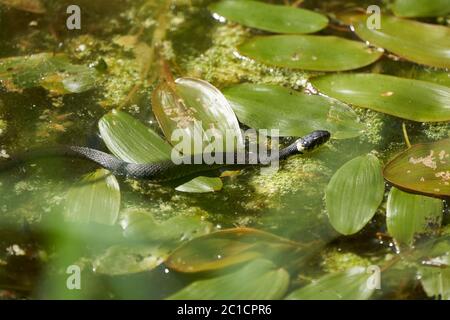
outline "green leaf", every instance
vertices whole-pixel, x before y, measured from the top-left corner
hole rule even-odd
[[[450,0],[432,0],[434,1],[426,0],[395,0],[392,6],[392,9],[396,16],[405,17],[433,17],[444,16],[450,13]]]
[[[289,68],[319,71],[340,71],[356,69],[366,66],[376,61],[382,56],[382,52],[367,47],[364,43],[345,39],[333,36],[299,35],[279,35],[275,36],[256,37],[241,45],[238,49],[240,54],[260,62],[270,65]]]
[[[308,285],[297,290],[289,294],[285,299],[292,300],[368,300],[374,292],[373,286],[369,286],[368,282],[372,274],[367,272],[365,268],[361,267],[356,267],[344,272],[329,274]]]
[[[413,121],[426,122],[446,121],[450,120],[450,88],[429,82],[376,74],[336,74],[317,78],[312,80],[312,84],[323,93],[329,96],[353,105],[370,109]]]
[[[23,89],[41,86],[56,94],[79,93],[92,89],[95,85],[97,77],[97,72],[95,69],[80,65],[75,65],[70,62],[67,56],[61,54],[55,55],[48,53],[42,53],[33,55],[0,59],[0,84],[3,84],[9,91],[17,91]]]
[[[443,201],[419,195],[406,193],[395,188],[392,188],[389,194],[387,204],[387,227],[390,234],[398,241],[407,245],[411,245],[415,235],[419,233],[426,233],[430,228],[430,224],[434,227],[439,227],[442,219],[443,205]]]
[[[444,300],[450,300],[450,268],[444,268],[424,267],[419,270],[420,274],[420,279],[423,287],[426,293],[429,297],[433,297],[438,298]]]
[[[386,180],[398,188],[415,193],[437,197],[446,197],[450,196],[450,139],[446,139],[435,142],[423,144],[418,144],[399,154],[385,166],[383,173]]]
[[[314,130],[327,130],[331,132],[333,138],[344,139],[359,136],[365,127],[358,121],[358,117],[350,107],[336,100],[317,95],[309,95],[281,87],[272,85],[242,84],[225,89],[224,93],[241,122],[252,128],[261,129],[279,129],[279,136],[303,136]]]
[[[113,276],[142,272],[151,270],[162,264],[169,254],[169,250],[166,249],[159,246],[137,245],[136,244],[132,246],[120,245],[113,246],[109,248],[101,255],[96,258],[93,262],[93,271],[97,273]]]
[[[156,221],[154,217],[150,213],[138,211],[130,211],[125,213],[121,223],[123,229],[123,233],[126,238],[141,241],[147,241],[161,243],[187,241],[191,240],[196,237],[210,233],[213,228],[211,224],[200,217],[195,217],[180,215],[161,222]]]
[[[277,267],[270,261],[257,259],[247,264],[237,271],[229,274],[210,279],[196,281],[166,299],[173,300],[267,300],[281,299],[287,290],[289,283],[289,275],[287,271]]]
[[[183,132],[182,138],[192,142],[199,138],[199,134],[205,136],[203,147],[215,139],[214,133],[209,129],[216,128],[216,133],[221,135],[221,139],[225,140],[226,134],[233,134],[241,144],[243,139],[237,118],[227,100],[219,90],[206,81],[190,78],[180,78],[171,84],[164,82],[154,91],[152,99],[152,105],[153,111],[167,140],[176,148],[180,138],[173,132]],[[203,149],[199,150],[192,149],[184,154],[198,154],[203,152]],[[223,151],[233,151],[236,149],[227,150],[224,143]]]
[[[120,187],[115,177],[108,171],[103,169],[99,169],[93,173],[86,176],[81,180],[80,184],[74,186],[68,191],[67,198],[67,203],[65,213],[67,220],[74,222],[88,223],[93,222],[109,225],[113,225],[117,220],[120,208]]]
[[[177,191],[189,193],[206,193],[219,191],[223,188],[223,183],[220,178],[202,177],[198,177],[176,188]]]
[[[167,267],[177,271],[189,273],[216,270],[245,262],[260,257],[271,258],[278,257],[283,254],[293,257],[299,246],[298,244],[271,234],[253,229],[243,228],[235,228],[211,233],[208,235],[196,238],[181,246],[172,253],[166,262]]]
[[[353,26],[357,35],[362,39],[376,46],[386,49],[403,58],[418,63],[443,68],[450,68],[450,28],[443,26],[433,25],[385,15],[381,15],[381,29],[368,29],[366,22],[367,16],[358,16],[353,18]]]
[[[0,4],[3,4],[17,9],[20,10],[33,13],[40,14],[46,13],[46,10],[41,0],[0,0]]]
[[[255,1],[225,0],[208,6],[215,16],[223,17],[234,22],[250,27],[276,33],[299,33],[299,34],[316,32],[326,27],[328,23],[328,18],[321,14],[316,13],[312,11],[288,6],[273,5]]]
[[[171,155],[171,146],[164,141],[159,135],[136,119],[126,113],[119,111],[112,111],[101,118],[99,122],[99,129],[102,138],[109,150],[116,156],[124,161],[131,163],[148,163],[169,160]]]
[[[353,234],[361,230],[371,219],[374,215],[384,196],[384,182],[381,170],[381,166],[378,158],[370,154],[352,159],[339,169],[333,176],[326,189],[326,206],[330,222],[335,229],[342,234],[347,235]]]

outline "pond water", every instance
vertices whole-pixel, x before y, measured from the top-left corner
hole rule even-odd
[[[293,241],[301,247],[300,252],[279,253],[264,241],[276,246],[276,240],[254,235],[247,241],[253,246],[267,246],[257,257],[268,259],[289,274],[287,293],[329,273],[345,271],[352,267],[379,266],[383,271],[381,289],[374,292],[371,299],[428,299],[415,264],[420,265],[423,249],[441,231],[422,236],[415,249],[400,250],[386,228],[386,200],[390,186],[386,185],[384,200],[371,220],[361,231],[349,236],[340,235],[329,222],[324,199],[326,186],[335,172],[350,159],[373,152],[384,164],[397,153],[406,149],[402,127],[404,123],[412,143],[436,141],[450,136],[449,122],[424,123],[405,120],[365,109],[355,108],[356,113],[367,128],[359,137],[333,141],[310,155],[292,157],[282,163],[279,171],[272,175],[265,175],[257,168],[249,168],[223,176],[223,189],[208,193],[187,193],[176,191],[172,185],[161,185],[117,177],[120,193],[120,213],[113,223],[79,222],[67,222],[68,210],[67,197],[84,175],[94,172],[98,167],[86,161],[64,158],[43,158],[0,173],[0,298],[129,298],[164,299],[195,281],[237,272],[244,268],[242,264],[195,273],[164,263],[167,253],[196,237],[231,228],[253,228]],[[302,91],[307,79],[318,73],[269,67],[239,58],[234,54],[236,46],[252,36],[265,33],[234,24],[216,21],[206,7],[213,1],[191,0],[165,0],[91,1],[79,0],[82,16],[82,30],[67,30],[65,9],[74,1],[43,1],[47,13],[37,14],[13,8],[0,2],[0,58],[23,56],[45,52],[66,54],[73,64],[97,67],[95,83],[90,89],[79,93],[62,93],[50,85],[10,86],[5,82],[0,87],[0,160],[4,161],[25,149],[59,144],[104,147],[98,135],[98,122],[107,113],[120,108],[163,136],[151,108],[151,97],[160,73],[157,61],[159,53],[167,60],[175,77],[194,77],[206,80],[220,89],[246,82],[280,85]],[[378,61],[357,71],[387,74],[432,82],[448,86],[450,82],[447,70],[422,66],[386,55]],[[336,17],[341,12],[364,8],[375,2],[384,10],[386,1],[305,1],[301,6]],[[188,262],[215,257],[211,263],[220,265],[220,258],[231,254],[233,245],[217,240],[198,249],[206,257],[198,257],[195,252],[185,258]],[[67,289],[68,267],[80,266],[82,290]],[[336,24],[319,32],[323,35],[334,35],[355,40],[356,35]],[[89,194],[77,195],[80,205],[103,198],[102,189],[92,189]],[[442,230],[448,221],[448,208],[444,207]],[[282,138],[283,145],[292,142],[293,138]],[[436,19],[428,18],[422,20],[436,24]],[[30,78],[37,67],[29,67]],[[237,252],[241,244],[234,240]]]

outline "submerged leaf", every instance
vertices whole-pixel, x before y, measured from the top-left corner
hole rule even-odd
[[[253,300],[272,300],[282,298],[287,290],[289,283],[289,273],[284,269],[276,267],[272,262],[266,260],[258,259],[245,265],[239,270],[229,274],[209,279],[195,281],[181,290],[166,299],[173,300],[240,300],[244,299]]]
[[[120,205],[120,187],[115,177],[108,171],[103,169],[99,169],[83,178],[80,184],[73,187],[69,190],[67,197],[67,203],[65,213],[67,220],[74,222],[88,223],[92,222],[110,225],[114,225],[119,215]]]
[[[383,174],[386,180],[397,187],[404,190],[416,193],[437,197],[446,197],[450,196],[450,138],[436,142],[416,145],[398,155],[385,166]]]
[[[344,272],[336,273],[327,275],[306,286],[299,289],[289,294],[285,299],[292,300],[368,300],[374,292],[374,286],[370,286],[368,282],[370,281],[371,273],[366,272],[366,268],[360,267],[356,267]]]
[[[429,82],[376,74],[336,74],[317,78],[312,80],[312,84],[323,93],[329,96],[353,105],[370,109],[414,121],[427,122],[446,121],[450,120],[450,88]]]
[[[435,17],[444,16],[450,13],[450,0],[432,0],[434,1],[426,0],[395,0],[392,6],[392,9],[395,15],[402,17]]]
[[[41,53],[28,56],[6,58],[0,59],[0,84],[3,84],[8,90],[15,91],[23,89],[41,86],[54,93],[60,94],[75,93],[80,93],[92,89],[95,85],[97,78],[97,72],[95,69],[80,65],[75,65],[70,62],[67,56],[60,54],[56,55],[49,53]]]
[[[172,148],[155,132],[128,114],[123,112],[114,110],[101,118],[98,124],[101,136],[107,147],[116,156],[124,161],[132,163],[148,163],[161,161],[170,159],[171,152]]]
[[[366,21],[366,16],[361,16],[353,17],[353,25],[356,33],[359,37],[375,46],[383,48],[392,52],[401,57],[414,62],[431,66],[445,68],[450,68],[450,28],[443,26],[433,25],[385,15],[381,15],[381,29],[368,29]]]
[[[257,37],[248,41],[238,48],[240,54],[266,64],[282,67],[308,70],[319,71],[340,71],[356,69],[366,66],[376,61],[382,56],[382,52],[367,47],[364,43],[345,39],[333,36],[299,35],[279,35],[273,36]]]
[[[420,279],[424,290],[428,296],[444,300],[450,300],[450,268],[440,268],[428,267],[424,267],[419,270],[420,274]]]
[[[398,241],[407,245],[411,244],[416,234],[425,232],[431,228],[438,228],[441,224],[443,205],[443,201],[419,195],[406,193],[395,188],[392,188],[389,194],[387,204],[387,227],[390,234]]]
[[[132,245],[134,246],[119,245],[113,246],[107,249],[106,252],[96,258],[93,262],[93,270],[97,273],[111,275],[111,276],[122,275],[147,271],[151,270],[162,264],[169,254],[169,250],[166,249],[159,246],[139,245]]]
[[[295,256],[295,250],[300,249],[298,244],[271,234],[253,229],[243,228],[235,228],[212,233],[208,235],[196,238],[180,247],[172,253],[166,263],[168,267],[177,271],[190,273],[215,270],[238,264],[259,257],[272,258],[283,254],[288,254],[292,257]]]
[[[157,222],[151,213],[136,211],[132,211],[130,212],[126,212],[121,223],[123,229],[123,233],[126,238],[139,241],[146,241],[158,243],[177,243],[181,241],[186,241],[191,240],[195,237],[201,236],[210,233],[212,229],[212,224],[198,217],[191,217],[182,215],[174,217],[162,222]]]
[[[329,19],[325,16],[312,11],[288,6],[275,5],[249,0],[245,1],[237,0],[224,0],[210,5],[209,9],[213,12],[215,16],[219,16],[241,24],[250,27],[267,31],[279,33],[311,33],[316,32],[326,27]]]
[[[331,225],[339,232],[345,235],[353,234],[361,230],[370,220],[374,215],[384,196],[384,182],[381,170],[381,166],[378,158],[370,154],[369,155],[357,157],[344,164],[332,177],[326,189],[326,206]]]
[[[19,10],[40,14],[46,13],[46,10],[41,0],[0,0],[0,4],[2,4],[15,8]]]
[[[336,100],[317,95],[309,95],[273,85],[242,84],[225,89],[224,94],[230,102],[240,121],[250,127],[258,129],[279,129],[279,136],[303,136],[315,130],[327,130],[331,132],[333,138],[342,139],[359,136],[365,127],[359,122],[356,114],[350,107]]]

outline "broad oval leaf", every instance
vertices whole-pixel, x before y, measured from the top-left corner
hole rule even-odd
[[[235,228],[212,233],[208,235],[196,238],[181,246],[172,253],[166,262],[167,267],[177,271],[189,273],[216,270],[248,261],[260,257],[272,258],[284,254],[295,255],[295,250],[299,249],[300,245],[296,243],[262,231],[246,228]]]
[[[158,134],[125,112],[114,110],[101,118],[98,124],[101,136],[107,147],[116,156],[124,161],[132,163],[148,163],[161,161],[170,159],[172,147],[165,142]]]
[[[258,259],[248,263],[239,270],[235,272],[210,279],[196,281],[166,299],[173,300],[269,300],[279,299],[283,297],[287,290],[289,283],[289,274],[286,270],[277,267],[271,262],[267,260]]]
[[[331,132],[333,138],[344,139],[359,136],[365,128],[359,121],[354,111],[346,105],[336,100],[317,95],[309,95],[278,86],[251,84],[242,84],[225,89],[224,93],[241,122],[252,128],[261,129],[278,129],[280,136],[303,136],[315,130],[327,130]]]
[[[155,218],[150,213],[138,211],[129,211],[124,214],[124,216],[121,222],[124,236],[129,239],[139,241],[143,241],[168,244],[166,243],[178,243],[182,241],[189,241],[196,237],[210,233],[213,228],[210,222],[205,221],[199,217],[180,215],[161,222],[155,220]]]
[[[424,233],[432,227],[435,228],[440,226],[442,218],[443,203],[440,199],[435,199],[424,196],[407,193],[393,187],[389,194],[387,202],[387,224],[388,232],[400,243],[408,245],[412,244],[415,235],[419,233]]]
[[[194,139],[198,139],[202,140],[202,134],[206,136],[204,143],[207,144],[214,139],[216,134],[221,134],[224,141],[227,134],[234,135],[238,143],[242,143],[243,139],[237,118],[227,100],[219,90],[207,82],[202,80],[191,78],[179,78],[173,83],[164,82],[154,91],[152,99],[152,105],[153,111],[167,140],[176,148],[180,138],[189,140],[193,144]],[[195,154],[202,153],[203,149],[199,150],[191,150],[190,154]],[[225,150],[225,143],[224,151],[234,151],[235,147],[230,150]]]
[[[113,276],[130,274],[152,270],[164,262],[169,254],[169,250],[160,246],[139,245],[135,244],[132,246],[120,245],[116,245],[109,248],[102,254],[93,261],[93,271],[100,274],[104,274]]]
[[[276,66],[290,68],[317,71],[340,71],[356,69],[366,66],[374,62],[380,58],[383,53],[376,50],[371,49],[361,42],[349,40],[333,36],[299,35],[277,35],[275,36],[256,37],[241,45],[238,49],[242,55],[263,63]]]
[[[415,145],[398,155],[386,165],[383,172],[385,179],[398,188],[415,193],[437,197],[450,197],[450,138],[432,143],[420,144]]]
[[[450,13],[450,0],[432,0],[434,1],[426,0],[395,0],[392,6],[392,9],[396,16],[405,17],[433,17],[444,16]]]
[[[356,267],[344,272],[329,274],[317,280],[312,283],[289,294],[286,298],[288,300],[368,300],[374,292],[374,285],[370,286],[369,284],[372,274],[367,272],[366,268],[360,267]]]
[[[239,23],[246,26],[271,32],[288,34],[293,33],[299,33],[299,34],[316,32],[326,27],[328,23],[328,18],[321,14],[308,10],[287,6],[275,5],[249,0],[245,1],[237,0],[224,0],[210,5],[209,8],[219,20],[223,17],[231,21]]]
[[[65,215],[68,220],[74,222],[88,223],[92,222],[109,225],[114,225],[119,215],[120,205],[120,187],[115,177],[108,171],[103,169],[99,169],[93,173],[88,175],[82,179],[79,185],[75,185],[68,191],[67,198],[67,204],[65,210]]]
[[[381,170],[381,166],[378,158],[370,154],[352,159],[341,167],[332,177],[326,189],[326,206],[331,225],[340,233],[346,235],[354,234],[362,229],[371,219],[374,215],[384,196],[384,182]]]
[[[386,75],[372,74],[336,74],[317,78],[312,80],[312,84],[323,93],[329,96],[353,105],[370,109],[413,121],[424,122],[429,122],[446,121],[450,120],[450,88],[429,82],[395,77]]]
[[[381,29],[369,29],[366,22],[367,16],[358,16],[353,18],[353,26],[356,33],[359,37],[373,45],[386,49],[405,59],[418,63],[443,68],[450,68],[450,28],[443,26],[433,25],[390,16],[381,15]]]

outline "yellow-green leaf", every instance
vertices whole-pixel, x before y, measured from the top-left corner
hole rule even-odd
[[[377,51],[370,48],[363,43],[333,36],[299,35],[277,35],[275,36],[256,37],[241,45],[238,49],[240,54],[265,64],[288,68],[318,71],[340,71],[356,69],[369,65],[377,60],[382,56],[382,52]]]
[[[393,12],[398,16],[403,17],[433,17],[444,16],[450,13],[450,0],[394,0],[392,7]]]
[[[418,63],[443,68],[450,68],[450,27],[434,25],[390,16],[383,14],[381,17],[381,29],[369,29],[366,22],[367,16],[359,16],[353,18],[353,26],[356,33],[359,37],[373,45],[383,48],[403,58]]]
[[[345,235],[353,234],[361,230],[371,219],[374,215],[384,196],[384,182],[381,170],[381,165],[377,157],[370,154],[352,159],[339,169],[333,176],[326,189],[326,206],[331,225],[339,232]]]
[[[360,107],[368,108],[377,111],[413,121],[426,122],[446,121],[450,120],[450,88],[429,82],[384,75],[374,74],[335,74],[321,77],[312,80],[312,84],[321,92],[329,96],[350,104]]]
[[[290,33],[311,33],[316,32],[326,27],[328,23],[328,18],[321,14],[308,10],[288,6],[274,5],[256,1],[228,0],[223,0],[209,6],[209,10],[213,12],[215,17],[225,18],[231,21],[239,23],[246,26],[272,32],[289,34]]]
[[[385,166],[383,173],[386,180],[397,187],[401,189],[415,193],[437,197],[446,197],[450,196],[450,139],[445,139],[432,143],[418,144],[399,154]]]
[[[427,232],[431,228],[437,228],[441,225],[443,207],[443,203],[440,199],[435,199],[420,195],[416,195],[404,192],[394,187],[393,187],[389,194],[387,204],[387,227],[390,234],[399,242],[407,245],[411,244],[416,234]]]
[[[196,281],[166,299],[173,300],[272,300],[282,298],[287,290],[289,283],[289,273],[285,270],[281,268],[277,268],[272,262],[266,260],[258,259],[245,265],[239,270],[229,274],[209,279]]]
[[[333,139],[343,139],[359,136],[365,128],[358,120],[356,113],[348,106],[336,100],[317,95],[309,95],[278,86],[258,84],[242,84],[225,89],[224,93],[241,122],[254,129],[278,129],[280,136],[303,136],[314,130],[327,130],[331,132]]]

